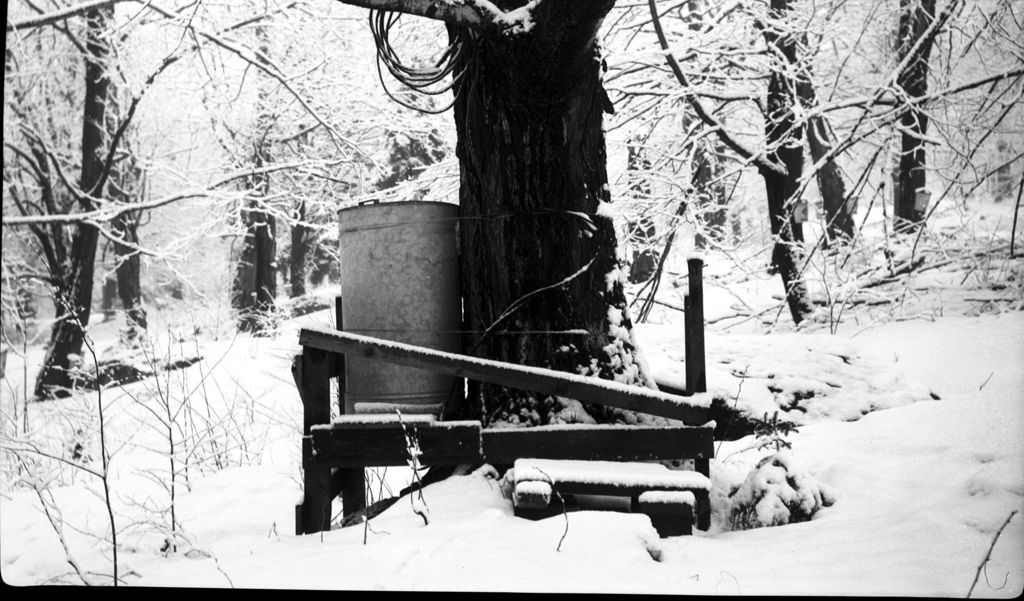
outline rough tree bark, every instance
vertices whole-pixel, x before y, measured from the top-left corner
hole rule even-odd
[[[523,364],[545,366],[634,383],[647,383],[638,365],[616,252],[617,242],[612,222],[599,208],[611,199],[607,181],[603,113],[611,108],[601,82],[603,67],[595,39],[597,30],[615,0],[543,0],[532,8],[532,28],[512,35],[473,35],[454,109],[460,166],[461,285],[464,308],[465,350],[471,354]],[[473,386],[465,404],[449,414],[522,424],[633,420],[637,417],[558,398],[536,398],[506,389]],[[510,11],[527,3],[521,1],[497,2],[499,9]]]
[[[67,259],[69,264],[61,281],[56,282],[54,293],[59,310],[42,368],[36,380],[35,397],[55,396],[70,387],[69,360],[71,355],[80,355],[84,340],[84,329],[90,318],[93,287],[94,265],[99,233],[96,227],[87,223],[80,223],[77,228]],[[113,6],[103,6],[86,11],[85,72],[85,87],[81,149],[80,189],[88,195],[103,196],[104,151],[106,147],[106,114],[109,84],[109,77],[105,65],[111,51],[106,38],[109,23],[113,17]],[[89,197],[82,195],[78,201],[84,211],[96,208]]]
[[[910,104],[914,99],[927,95],[928,63],[935,35],[925,35],[935,19],[935,0],[901,0],[897,44],[897,60],[908,61],[905,68],[898,73],[896,85],[905,97],[901,100],[908,103],[900,118],[900,156],[894,203],[894,230],[898,232],[910,232],[920,228],[924,218],[924,211],[917,208],[916,199],[919,192],[924,192],[926,188],[926,156],[924,139],[929,125],[928,115],[919,104]]]

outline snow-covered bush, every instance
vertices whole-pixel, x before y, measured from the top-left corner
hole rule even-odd
[[[835,502],[836,494],[830,487],[816,481],[810,474],[795,470],[792,454],[788,451],[782,451],[761,460],[751,472],[743,483],[731,497],[730,510],[730,522],[733,530],[741,530],[780,525],[810,520],[819,509],[830,506]]]

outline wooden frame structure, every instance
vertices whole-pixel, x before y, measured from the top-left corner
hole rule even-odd
[[[692,460],[695,471],[709,477],[709,463],[713,455],[713,428],[705,425],[711,400],[704,395],[703,323],[699,259],[689,259],[690,285],[686,330],[686,396],[545,369],[488,360],[329,329],[305,328],[299,332],[303,353],[294,358],[291,369],[303,403],[302,461],[304,489],[303,502],[296,507],[296,534],[308,534],[330,529],[332,499],[340,494],[345,517],[366,507],[364,468],[407,464],[406,429],[412,429],[419,443],[421,464],[434,466],[485,463],[510,465],[520,458],[612,461]],[[484,429],[478,421],[443,422],[418,417],[404,420],[351,416],[331,421],[331,378],[337,378],[340,392],[345,390],[345,355],[373,359],[540,393],[557,395],[678,420],[689,425],[656,427],[626,426],[552,426],[517,429]],[[707,490],[694,490],[697,527],[706,530],[710,524],[710,502]],[[681,531],[674,525],[672,534],[690,532],[689,512]],[[663,508],[654,508],[651,521],[662,520]],[[337,323],[341,324],[341,301],[338,297]],[[339,400],[339,414],[344,415],[345,403]],[[633,498],[634,508],[646,505]]]

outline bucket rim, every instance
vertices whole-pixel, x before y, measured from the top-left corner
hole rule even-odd
[[[399,205],[406,206],[449,206],[457,208],[460,206],[458,203],[441,201],[413,200],[401,201],[379,202],[352,205],[340,208],[335,212],[339,215],[344,212],[360,209],[365,210],[387,206]]]

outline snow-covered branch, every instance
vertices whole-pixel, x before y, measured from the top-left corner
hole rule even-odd
[[[72,6],[40,14],[36,16],[15,21],[7,21],[6,32],[37,28],[62,22],[92,10],[98,9],[128,1],[139,1],[137,0],[92,0]]]
[[[374,10],[394,12],[429,18],[469,28],[482,33],[497,34],[508,32],[527,31],[532,27],[532,13],[541,0],[532,0],[523,6],[506,12],[488,0],[338,0],[342,3]]]

